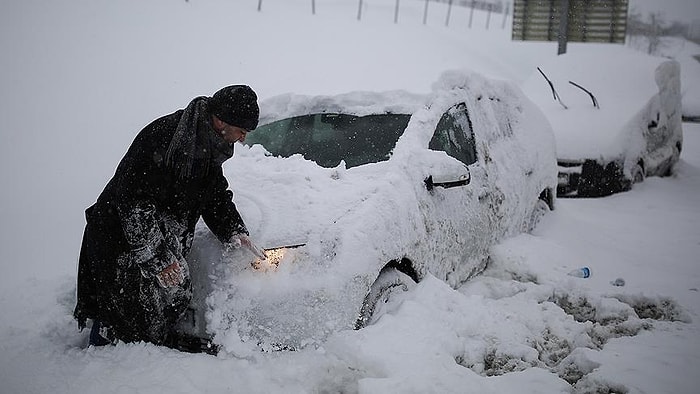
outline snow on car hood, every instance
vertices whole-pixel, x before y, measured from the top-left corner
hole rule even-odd
[[[261,147],[237,146],[236,158],[226,165],[226,171],[236,193],[234,200],[250,232],[251,239],[262,248],[304,243],[304,247],[291,249],[277,270],[268,272],[253,270],[250,266],[253,256],[241,249],[224,256],[225,264],[218,273],[214,292],[207,302],[213,306],[209,316],[209,329],[217,335],[217,340],[231,350],[240,344],[239,335],[266,340],[263,346],[281,343],[304,346],[340,329],[350,329],[371,279],[370,274],[379,270],[371,265],[392,258],[394,249],[385,239],[370,238],[369,234],[386,234],[391,229],[385,226],[407,226],[408,215],[396,215],[393,221],[389,216],[397,210],[386,210],[403,196],[413,194],[406,184],[394,179],[393,170],[381,170],[392,165],[388,162],[376,163],[345,170],[342,164],[333,169],[323,168],[297,155],[289,158],[270,158]]]
[[[307,242],[310,237],[316,236],[327,227],[358,207],[362,202],[379,193],[389,194],[391,190],[382,190],[376,185],[388,184],[381,179],[385,175],[379,171],[371,171],[372,167],[380,166],[384,163],[377,163],[346,170],[343,164],[331,169],[321,167],[297,154],[287,159],[269,157],[261,146],[236,146],[236,157],[224,166],[233,184],[232,188],[236,192],[234,200],[253,238],[264,248]]]
[[[523,90],[543,111],[552,125],[555,134],[558,159],[604,158],[614,159],[631,146],[641,148],[643,144],[640,127],[646,127],[646,121],[654,110],[654,101],[658,99],[659,92],[678,83],[679,74],[678,67],[661,66],[667,63],[677,63],[665,58],[648,56],[636,51],[615,45],[572,45],[567,53],[541,63],[540,68],[552,82],[566,109],[555,100],[547,82],[536,69],[522,86]],[[593,93],[599,103],[600,108],[595,108],[588,94],[568,82],[575,82]],[[680,94],[677,105],[680,109]]]

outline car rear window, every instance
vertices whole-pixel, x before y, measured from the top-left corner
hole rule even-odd
[[[321,113],[305,115],[284,119],[261,126],[246,136],[245,145],[261,144],[272,155],[284,157],[299,154],[321,166],[331,168],[336,166],[344,159],[347,168],[388,160],[396,143],[408,125],[410,114],[378,114],[361,116],[333,113]]]

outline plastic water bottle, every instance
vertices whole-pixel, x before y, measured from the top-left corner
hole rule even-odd
[[[588,267],[582,267],[574,270],[568,273],[568,275],[581,278],[589,278],[591,274],[590,268]]]

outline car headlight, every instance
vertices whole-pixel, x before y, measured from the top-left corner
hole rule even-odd
[[[251,264],[254,269],[265,272],[270,271],[275,271],[278,267],[281,262],[284,258],[290,251],[292,249],[298,248],[306,244],[295,244],[297,245],[292,245],[273,248],[268,249],[264,249],[264,253],[267,257],[266,259],[256,258]]]
[[[265,250],[266,257],[268,258],[264,259],[256,258],[251,264],[254,269],[264,271],[276,270],[286,253],[286,248],[277,248]]]

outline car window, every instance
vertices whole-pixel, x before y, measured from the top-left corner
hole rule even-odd
[[[452,107],[441,116],[429,145],[430,150],[443,151],[450,156],[462,162],[467,165],[473,164],[477,160],[475,143],[471,120],[465,103],[461,103]]]
[[[297,153],[321,166],[331,168],[336,166],[344,159],[348,168],[374,162],[388,160],[395,145],[407,126],[411,115],[404,114],[380,114],[361,116],[331,113],[305,115],[284,119],[261,126],[247,135],[245,141],[247,145],[261,144],[267,151],[276,156],[288,157]]]

